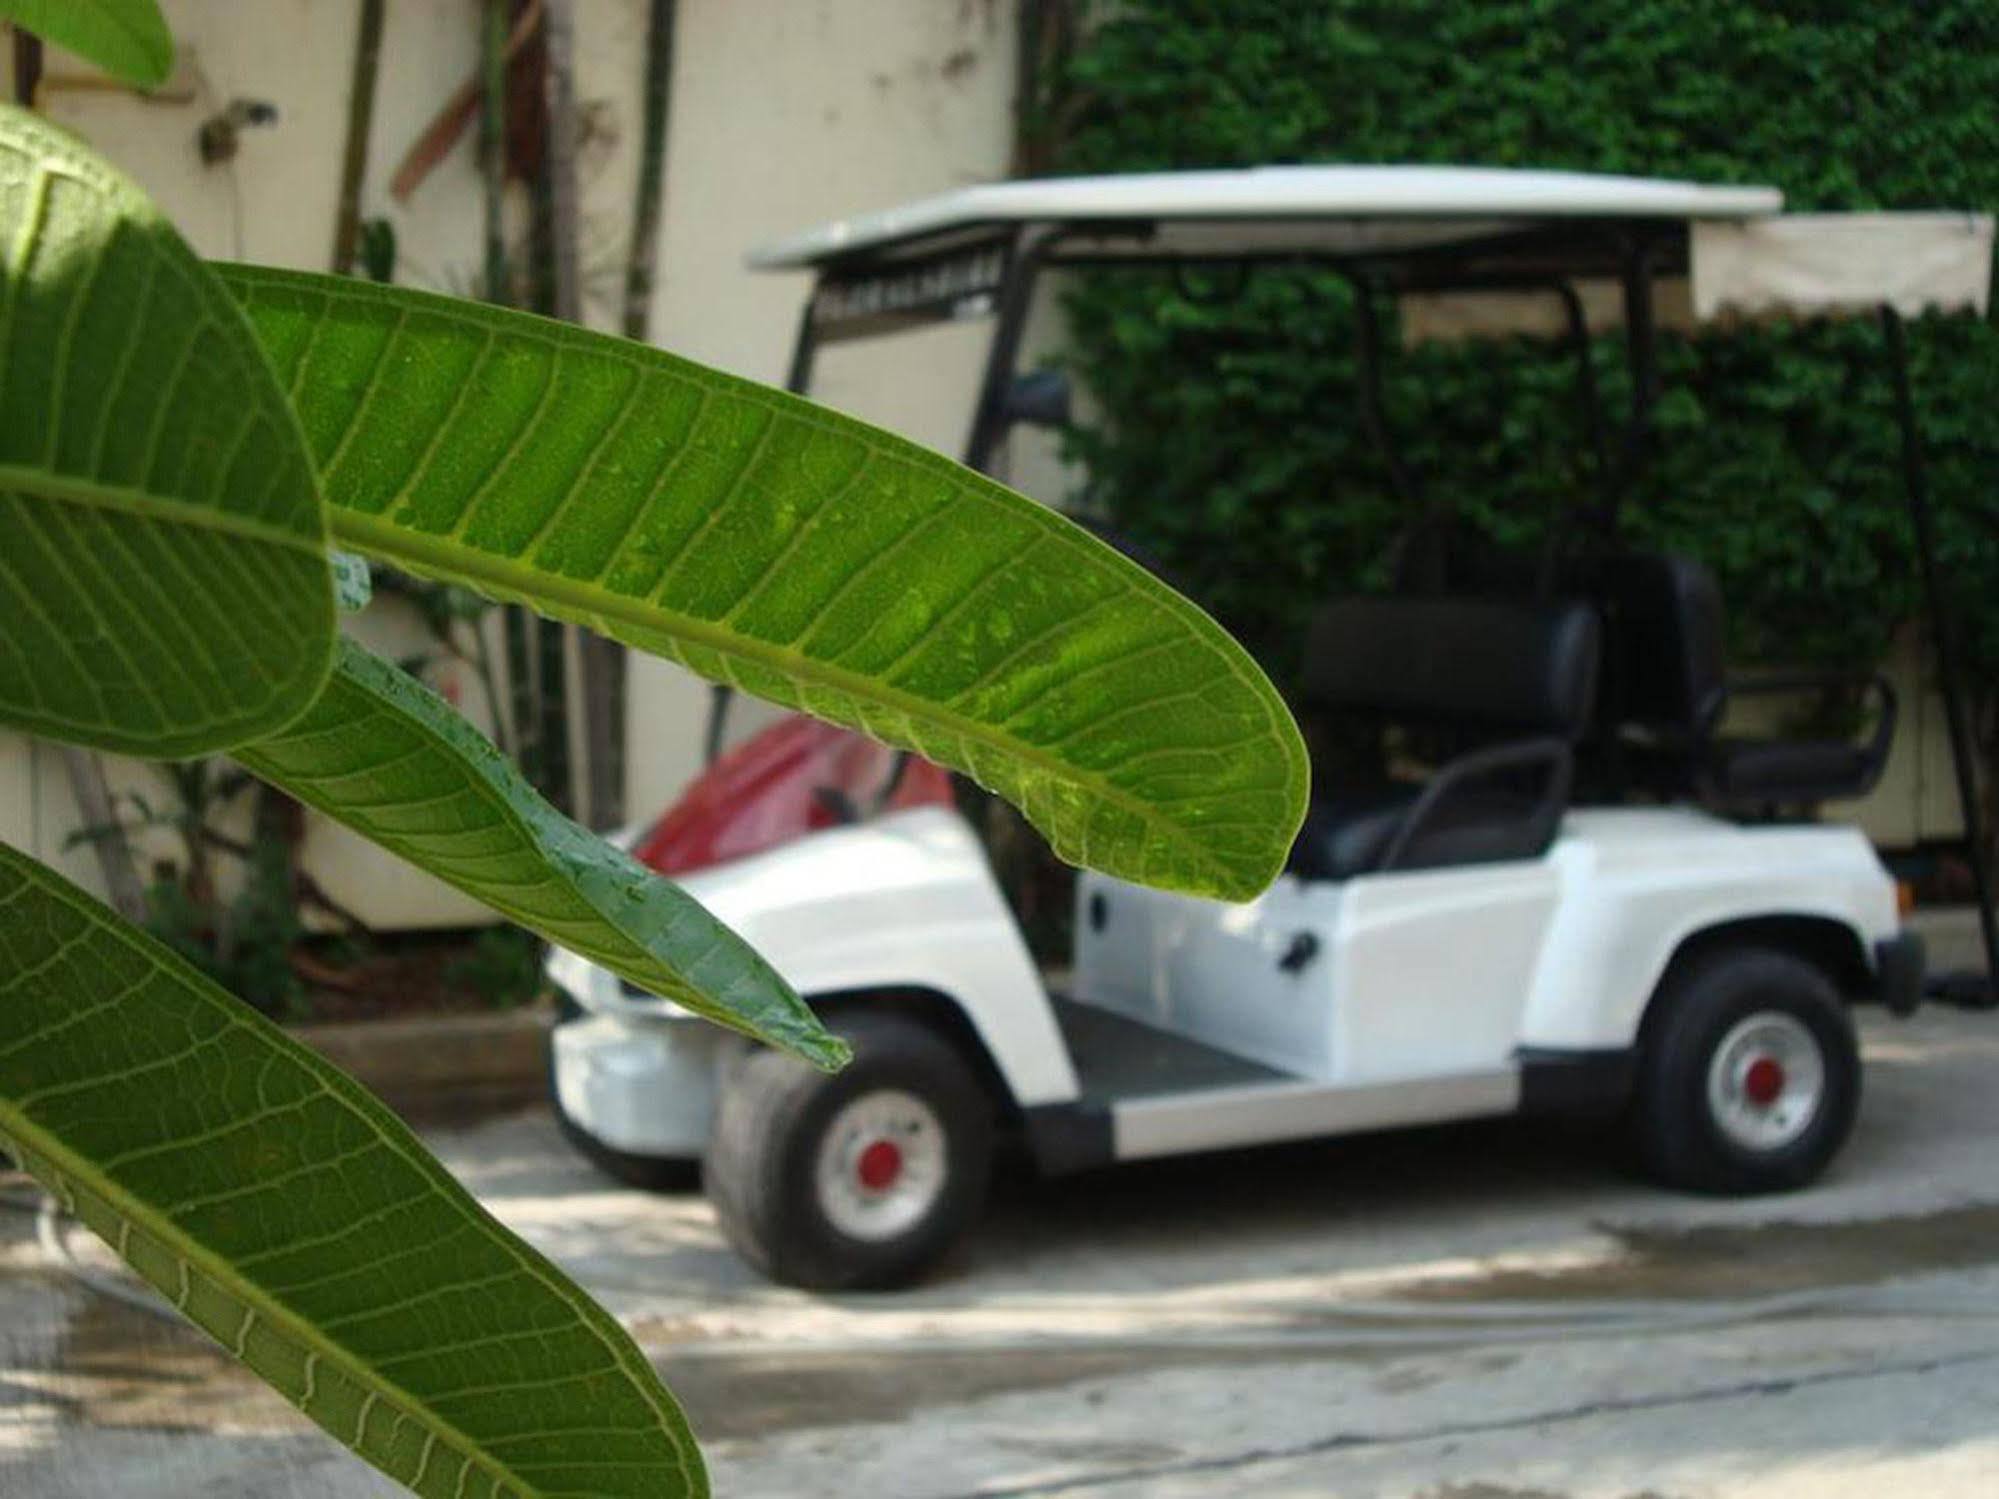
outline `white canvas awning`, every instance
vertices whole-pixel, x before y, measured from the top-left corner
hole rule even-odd
[[[1869,314],[1888,305],[1907,318],[1930,312],[1983,314],[1988,306],[1995,225],[1991,215],[1959,212],[1800,214],[1737,222],[1695,221],[1690,245],[1694,311],[1698,320],[1798,318]]]
[[[1872,315],[1885,305],[1910,318],[1926,312],[1984,314],[1989,304],[1995,234],[1993,216],[1963,212],[1876,213],[1779,215],[1735,220],[1695,219],[1690,226],[1689,276],[1664,278],[1655,285],[1655,319],[1659,329],[1687,333],[1702,325]],[[1407,346],[1517,336],[1559,339],[1568,332],[1563,307],[1549,290],[1408,293],[1400,301],[1402,336]],[[1575,283],[1590,331],[1601,334],[1623,327],[1622,290],[1613,282],[1586,278]]]

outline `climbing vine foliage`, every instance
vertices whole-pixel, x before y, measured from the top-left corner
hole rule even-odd
[[[1122,0],[1096,5],[1069,61],[1050,75],[1043,130],[1056,132],[1059,171],[1095,172],[1327,161],[1544,167],[1777,185],[1796,209],[1999,207],[1999,13],[1987,0],[1833,0],[1815,5],[1665,0]],[[1272,270],[1250,277],[1092,276],[1071,296],[1075,356],[1102,414],[1078,439],[1098,499],[1269,661],[1285,661],[1312,606],[1329,593],[1380,580],[1389,540],[1407,518],[1367,438],[1354,398],[1354,324],[1347,287],[1333,277]],[[1918,603],[1900,495],[1890,387],[1872,329],[1841,324],[1666,340],[1657,439],[1628,512],[1635,541],[1690,550],[1719,572],[1739,650],[1770,661],[1847,663],[1876,657]],[[1408,468],[1472,530],[1507,546],[1532,548],[1597,476],[1568,361],[1543,343],[1394,351],[1385,407]],[[1999,514],[1990,480],[1999,463],[1990,392],[1999,385],[1999,332],[1955,319],[1911,330],[1944,551],[1988,683],[1999,669]],[[1607,336],[1595,350],[1596,374],[1613,420],[1629,398],[1620,340]]]

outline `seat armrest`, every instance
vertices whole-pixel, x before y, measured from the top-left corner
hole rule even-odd
[[[1573,750],[1567,741],[1549,736],[1502,743],[1473,751],[1449,761],[1429,779],[1378,862],[1377,872],[1395,870],[1424,828],[1452,798],[1468,787],[1502,773],[1539,766],[1546,768],[1544,791],[1535,811],[1536,820],[1556,817],[1567,803],[1573,778]]]
[[[1717,726],[1729,699],[1772,696],[1857,686],[1870,690],[1878,701],[1878,717],[1875,729],[1863,751],[1873,777],[1878,777],[1886,759],[1898,721],[1899,701],[1892,684],[1884,674],[1826,671],[1793,673],[1729,681],[1722,688],[1722,709],[1713,716]]]

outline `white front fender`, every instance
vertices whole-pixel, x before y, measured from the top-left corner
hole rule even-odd
[[[688,877],[682,883],[705,907],[757,947],[807,1000],[858,990],[931,990],[958,1005],[980,1038],[1017,1103],[1026,1106],[1069,1101],[1078,1095],[1077,1081],[1039,975],[975,836],[961,818],[941,808],[925,807],[794,840],[768,852]]]

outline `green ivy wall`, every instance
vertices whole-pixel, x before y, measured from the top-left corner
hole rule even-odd
[[[1049,87],[1059,171],[1088,172],[1319,161],[1523,165],[1776,184],[1794,209],[1999,207],[1999,6],[1994,0],[1799,4],[1603,3],[1599,0],[1127,0],[1105,7]],[[1192,589],[1277,665],[1286,661],[1314,600],[1375,579],[1401,511],[1363,435],[1354,402],[1352,313],[1345,287],[1326,275],[1284,272],[1235,283],[1138,273],[1096,280],[1071,295],[1075,364],[1100,401],[1101,420],[1075,438],[1095,500],[1180,571]],[[1635,537],[1696,552],[1721,574],[1741,656],[1799,662],[1872,660],[1917,605],[1889,389],[1871,324],[1665,340],[1660,442],[1629,514]],[[1394,357],[1387,406],[1411,467],[1459,514],[1500,541],[1527,544],[1590,482],[1568,365],[1546,345],[1414,350]],[[1927,322],[1912,329],[1912,350],[1950,568],[1969,613],[1981,677],[1999,678],[1999,339],[1989,324]],[[1612,414],[1626,399],[1620,342],[1600,339],[1596,367]]]

